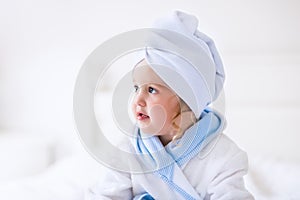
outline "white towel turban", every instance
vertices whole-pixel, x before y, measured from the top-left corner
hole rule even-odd
[[[217,98],[222,90],[225,76],[222,62],[212,39],[197,30],[198,22],[196,17],[180,11],[176,11],[169,15],[156,21],[151,28],[157,33],[157,37],[150,36],[144,56],[147,62],[151,67],[169,87],[173,89],[176,94],[191,108],[197,118],[199,118],[203,110],[213,101]]]

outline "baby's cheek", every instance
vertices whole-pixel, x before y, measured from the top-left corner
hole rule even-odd
[[[150,114],[151,124],[154,132],[152,133],[159,133],[164,127],[166,123],[167,119],[167,113],[164,107],[158,104],[156,105],[154,105],[150,110]]]

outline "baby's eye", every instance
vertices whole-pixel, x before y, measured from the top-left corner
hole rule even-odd
[[[157,93],[157,90],[152,87],[149,87],[148,90],[148,92],[153,94]]]
[[[134,85],[134,92],[137,92],[139,88],[137,85]]]

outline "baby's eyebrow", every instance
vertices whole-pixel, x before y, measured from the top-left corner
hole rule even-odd
[[[157,88],[168,88],[168,87],[162,84],[153,82],[149,82],[141,84],[140,83],[133,80],[133,82],[132,82],[134,86],[140,86],[138,87],[143,86],[153,86]]]
[[[166,88],[168,87],[164,85],[159,83],[149,83],[150,85],[154,85],[158,87],[162,87]]]
[[[150,85],[157,87],[163,87],[163,85],[157,83],[151,82],[146,83],[142,84],[145,85],[152,86]]]

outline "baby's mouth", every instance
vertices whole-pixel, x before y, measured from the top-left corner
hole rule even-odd
[[[151,118],[149,116],[144,114],[140,112],[138,113],[137,114],[137,119],[139,120],[143,120]]]

